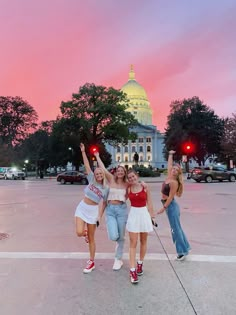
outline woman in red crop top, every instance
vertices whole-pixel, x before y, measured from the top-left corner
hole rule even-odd
[[[151,197],[149,189],[146,184],[143,187],[143,183],[140,183],[137,173],[132,169],[128,174],[128,181],[130,185],[128,188],[128,197],[130,201],[131,205],[126,227],[129,233],[130,243],[129,253],[130,267],[130,275],[131,283],[136,283],[139,281],[137,277],[143,275],[143,261],[146,253],[147,245],[147,238],[149,232],[153,231],[152,218],[154,223],[155,217]],[[140,240],[140,255],[139,260],[136,265],[136,252],[138,236]]]
[[[162,194],[162,199],[163,207],[157,212],[160,214],[166,211],[171,229],[172,237],[174,245],[175,243],[177,254],[177,260],[183,260],[188,253],[189,253],[190,247],[189,243],[181,226],[180,221],[180,209],[178,203],[174,200],[175,195],[181,197],[183,190],[183,179],[182,170],[180,165],[173,165],[173,154],[176,152],[171,150],[169,153],[168,162],[168,175],[166,181],[163,183],[161,192]]]

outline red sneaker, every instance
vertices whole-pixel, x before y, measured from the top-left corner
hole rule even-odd
[[[139,281],[138,276],[136,270],[135,271],[131,271],[130,269],[130,277],[131,283],[138,283]]]
[[[144,275],[143,274],[143,266],[142,262],[141,264],[137,262],[137,272],[138,276]]]
[[[85,269],[83,269],[83,273],[89,273],[96,268],[95,267],[94,261],[90,260],[86,262],[88,263],[87,264]]]
[[[84,238],[86,243],[89,243],[88,234],[88,232],[85,228],[83,235]]]

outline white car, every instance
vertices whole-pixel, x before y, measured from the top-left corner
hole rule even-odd
[[[19,170],[16,168],[9,168],[9,170],[8,168],[4,174],[4,178],[7,180],[8,179],[14,179],[12,180],[20,179],[25,180],[25,174],[24,172]]]

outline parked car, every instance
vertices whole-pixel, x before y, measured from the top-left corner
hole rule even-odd
[[[17,180],[15,179],[20,179],[25,180],[25,172],[22,171],[17,169],[18,168],[12,167],[14,168],[9,168],[5,171],[4,176],[4,177],[6,180],[10,179]]]
[[[80,172],[76,171],[65,171],[67,172],[60,173],[57,177],[57,182],[60,182],[62,184],[66,184],[68,182],[72,184],[76,182],[76,183],[80,183],[84,185],[87,185],[88,183],[87,176],[84,174]]]
[[[189,179],[193,179],[197,182],[206,181],[204,182],[210,183],[214,180],[223,181],[223,180],[227,180],[231,182],[235,182],[236,178],[236,172],[234,171],[229,171],[224,168],[225,167],[217,166],[213,166],[211,167],[195,167],[191,172],[189,175]]]

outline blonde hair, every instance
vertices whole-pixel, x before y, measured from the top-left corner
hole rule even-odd
[[[99,184],[101,183],[97,182],[95,174],[95,170],[99,169],[100,170],[101,170],[103,174],[103,178],[102,185],[104,187],[108,186],[107,180],[105,174],[104,170],[100,167],[96,167],[93,173],[94,175],[93,183],[96,184],[94,183]]]
[[[180,165],[178,164],[176,164],[174,165],[178,167],[178,174],[176,178],[176,179],[178,183],[178,188],[176,192],[176,195],[179,197],[181,197],[183,193],[183,173]]]
[[[116,174],[117,170],[120,168],[122,168],[124,170],[124,174],[123,181],[125,184],[127,181],[127,172],[126,168],[120,165],[116,168],[116,171],[114,175],[114,179],[117,184],[117,182],[118,178]]]

